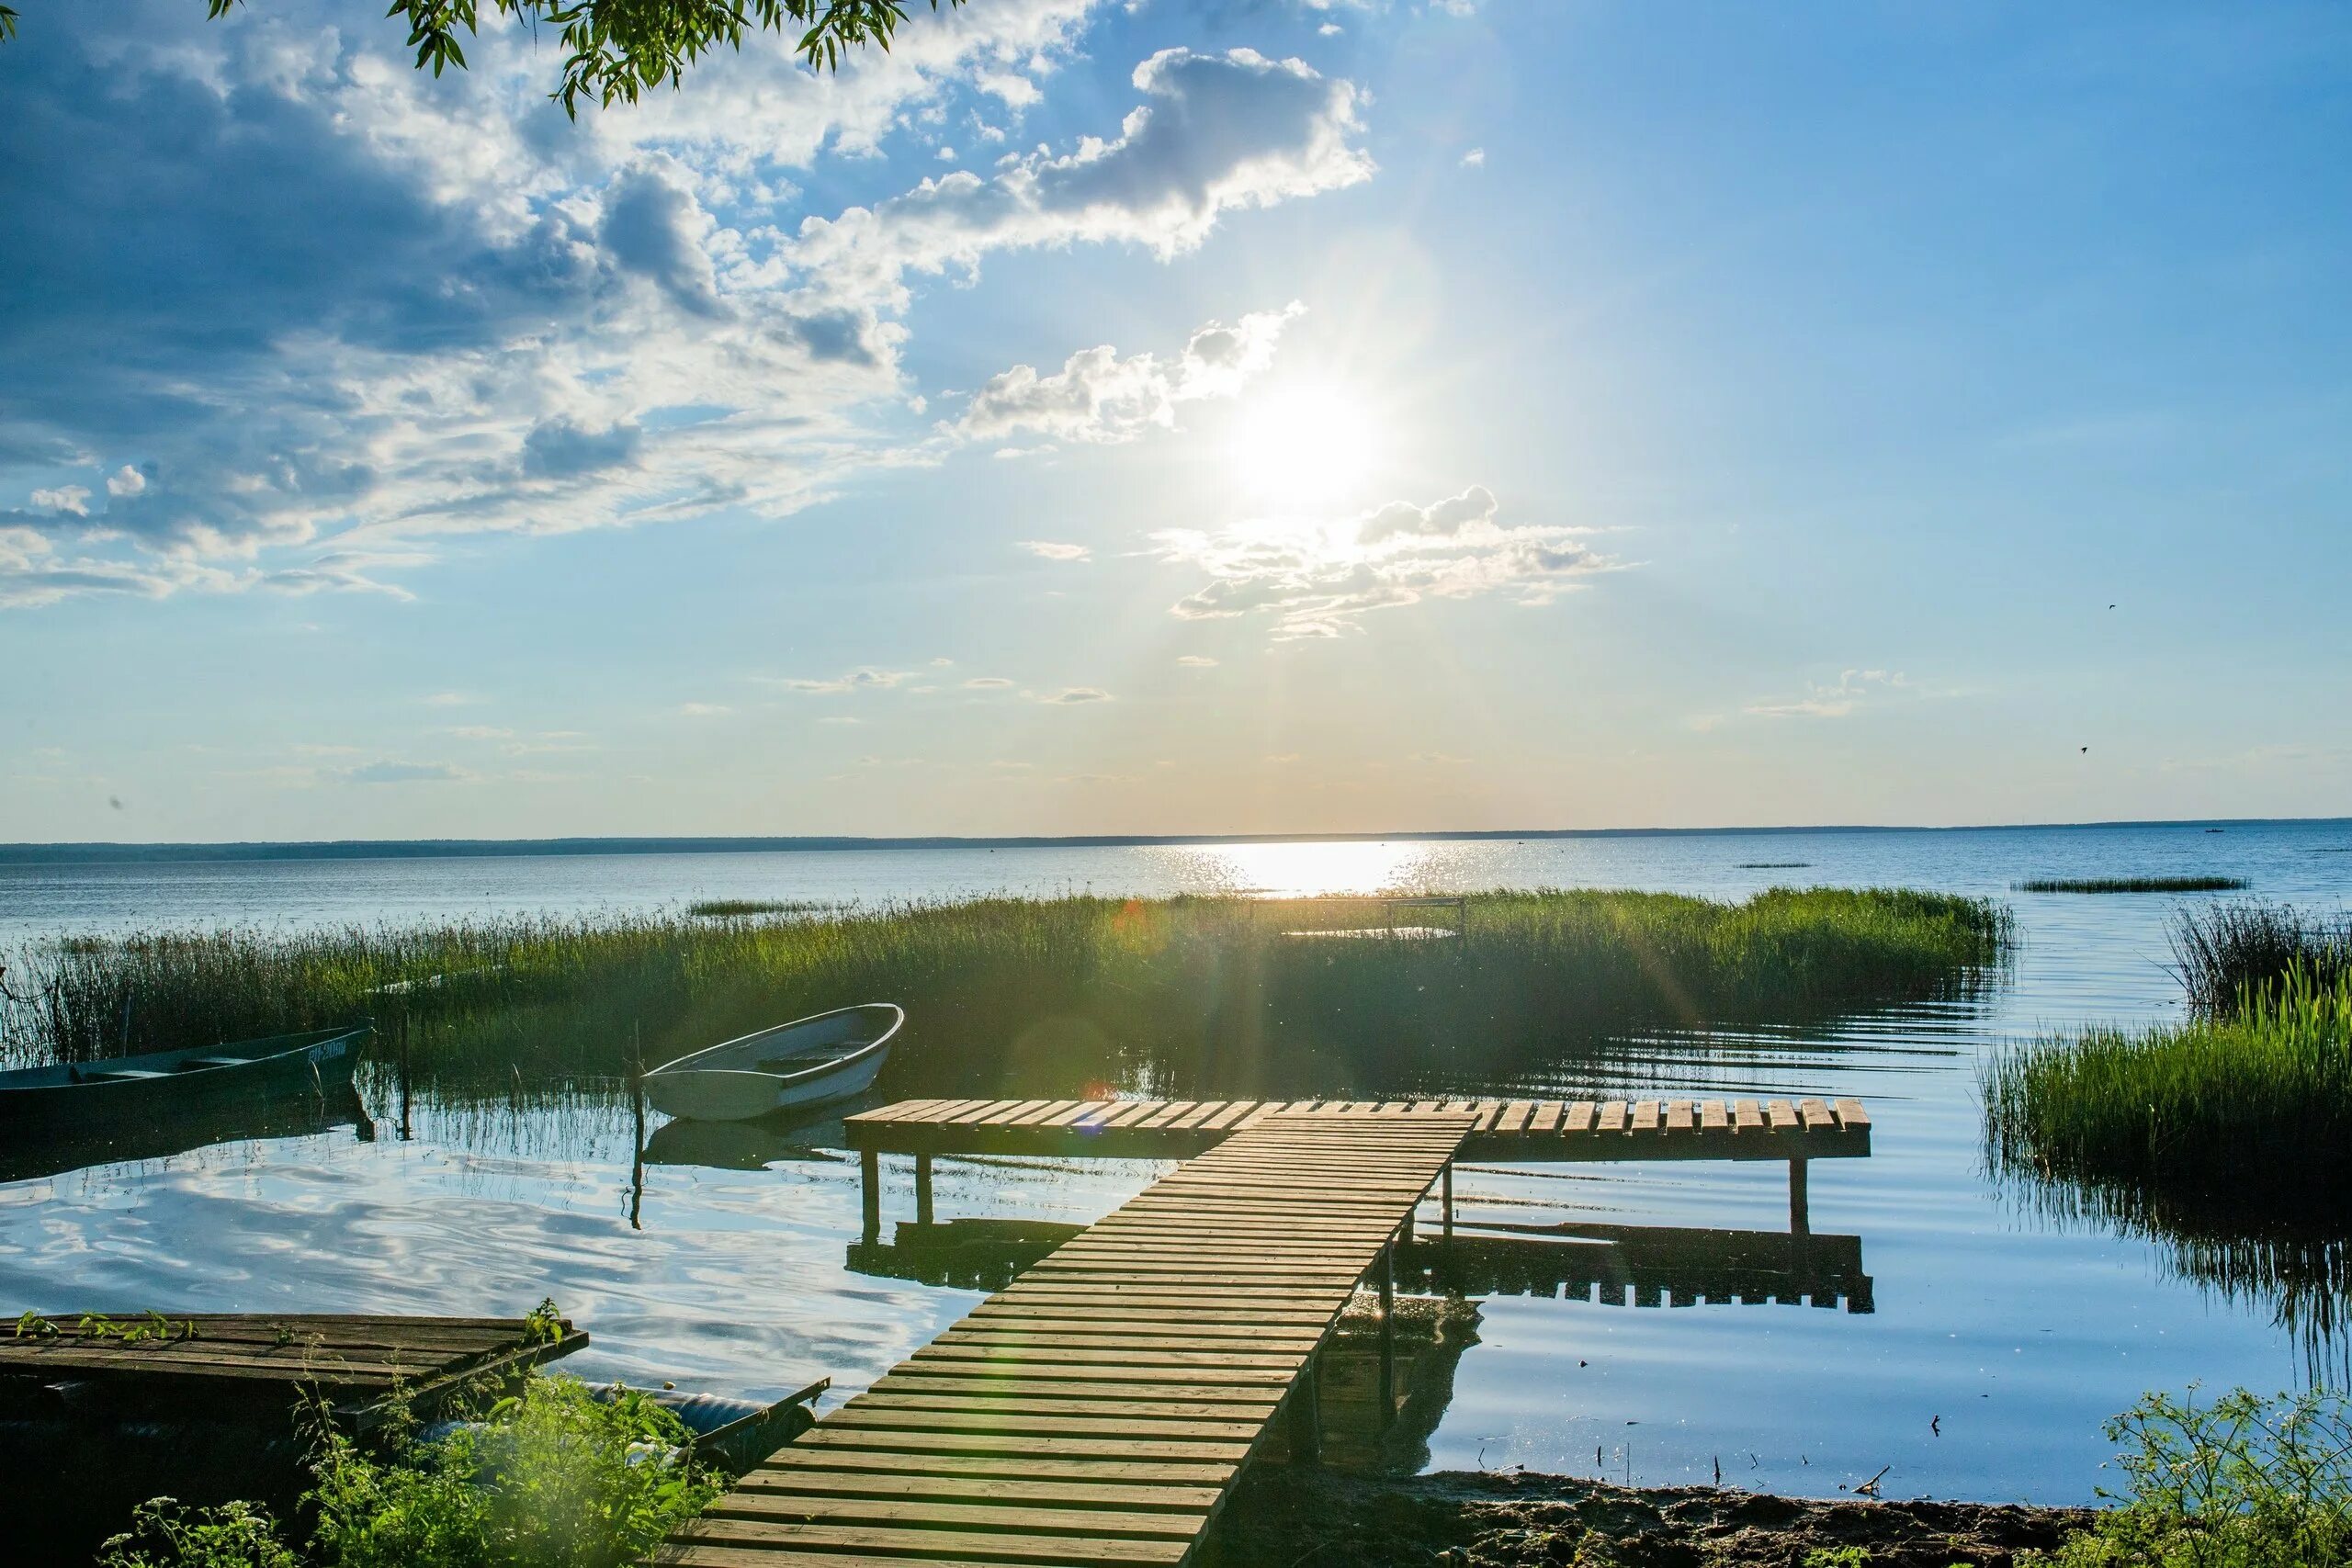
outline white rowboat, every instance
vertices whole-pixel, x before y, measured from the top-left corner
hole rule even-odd
[[[870,1088],[887,1058],[891,1040],[904,1021],[903,1010],[894,1004],[874,1003],[842,1009],[797,1021],[696,1051],[649,1071],[642,1083],[652,1107],[675,1118],[708,1121],[741,1121],[829,1104],[854,1097]]]

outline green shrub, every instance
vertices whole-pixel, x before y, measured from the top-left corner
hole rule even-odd
[[[312,1461],[313,1485],[303,1500],[315,1524],[304,1551],[290,1550],[266,1511],[245,1502],[190,1512],[166,1498],[141,1506],[130,1532],[107,1542],[97,1568],[617,1568],[642,1561],[669,1532],[696,1514],[724,1490],[718,1474],[690,1462],[687,1432],[671,1413],[635,1391],[595,1391],[571,1377],[532,1375],[519,1394],[493,1404],[479,1420],[428,1438],[397,1415],[370,1451],[323,1422]]]
[[[2053,1553],[2030,1555],[2028,1568],[2342,1568],[2352,1560],[2352,1409],[2341,1394],[2309,1393],[2267,1399],[2241,1389],[2200,1407],[2193,1391],[2184,1399],[2154,1393],[2108,1425],[2109,1438],[2129,1445],[2119,1457],[2129,1488],[2090,1529],[2078,1532]]]
[[[266,1510],[244,1502],[231,1502],[216,1507],[187,1509],[170,1497],[157,1497],[137,1506],[130,1530],[103,1542],[96,1559],[97,1568],[300,1568],[300,1560],[279,1537],[277,1525]]]

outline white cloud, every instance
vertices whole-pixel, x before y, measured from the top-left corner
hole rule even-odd
[[[964,688],[975,690],[1000,690],[1012,688],[1015,682],[1008,679],[998,677],[976,677],[963,682]]]
[[[1170,607],[1178,617],[1202,620],[1262,613],[1272,617],[1277,640],[1329,638],[1359,629],[1367,612],[1412,604],[1430,596],[1458,599],[1506,592],[1523,604],[1543,604],[1577,585],[1578,579],[1617,565],[1589,547],[1589,530],[1556,525],[1505,525],[1498,520],[1498,502],[1485,487],[1476,486],[1425,506],[1398,502],[1355,517],[1327,523],[1283,519],[1254,521],[1215,531],[1179,529],[1155,535],[1163,559],[1199,568],[1210,580]]]
[[[787,689],[795,692],[813,694],[838,694],[886,690],[898,686],[912,677],[907,672],[862,668],[831,679],[788,678],[779,682]]]
[[[341,782],[357,784],[394,784],[411,783],[463,781],[471,775],[450,764],[438,762],[410,762],[386,760],[338,772],[334,776]]]
[[[775,518],[824,498],[872,467],[933,459],[944,443],[899,434],[915,397],[900,361],[916,285],[1013,248],[1126,243],[1169,258],[1197,246],[1228,215],[1365,180],[1357,88],[1290,60],[1170,49],[1135,68],[1133,108],[1095,135],[1013,155],[986,175],[944,173],[887,199],[800,220],[795,174],[824,152],[863,153],[983,94],[996,127],[1012,125],[1073,51],[1097,0],[1001,0],[910,22],[893,49],[818,75],[771,46],[706,61],[686,90],[567,124],[544,100],[550,58],[523,28],[488,24],[463,77],[440,83],[410,68],[395,30],[336,0],[285,0],[228,27],[173,18],[136,49],[107,20],[69,6],[44,35],[57,69],[10,73],[0,154],[27,174],[10,286],[17,310],[0,315],[0,448],[44,465],[105,460],[107,503],[22,514],[46,544],[0,556],[0,604],[29,604],[83,592],[397,591],[385,577],[431,559],[435,536],[488,530],[540,533],[686,520],[724,508]]]
[[[1213,321],[1196,329],[1177,358],[1163,362],[1148,351],[1121,360],[1113,345],[1100,345],[1070,355],[1059,371],[1041,375],[1034,367],[1020,364],[990,378],[973,399],[962,419],[944,428],[967,440],[1001,440],[1024,432],[1052,441],[1111,444],[1130,441],[1153,429],[1174,428],[1177,405],[1185,401],[1233,396],[1271,363],[1280,332],[1306,308],[1296,300],[1281,310],[1252,312],[1230,326]]]
[[[1099,688],[1088,686],[1065,687],[1053,693],[1035,695],[1035,700],[1046,704],[1059,705],[1074,705],[1111,701],[1111,694]]]
[[[682,705],[679,712],[684,716],[717,716],[728,714],[732,711],[729,705],[700,701],[689,701]]]
[[[1800,698],[1748,704],[1743,711],[1753,716],[1768,717],[1840,718],[1851,716],[1874,692],[1906,689],[1910,683],[1902,672],[1879,670],[1849,669],[1841,672],[1837,684],[1828,686],[1809,682],[1807,694]]]
[[[1086,562],[1091,558],[1091,547],[1072,543],[1039,540],[1025,540],[1017,542],[1020,547],[1044,559],[1059,562]]]
[[[444,691],[428,694],[420,699],[425,705],[438,707],[449,707],[478,705],[486,699],[478,694],[456,691]]]
[[[29,494],[31,505],[50,511],[81,516],[87,516],[91,491],[86,487],[76,485],[64,485],[54,488],[32,490]]]
[[[1181,655],[1175,661],[1180,667],[1193,668],[1204,668],[1216,667],[1220,662],[1213,657],[1198,655]]]
[[[1460,161],[1462,166],[1467,168],[1483,167],[1486,162],[1487,154],[1483,147],[1474,147],[1464,153]]]

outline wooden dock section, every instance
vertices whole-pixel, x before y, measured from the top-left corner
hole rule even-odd
[[[1212,1147],[1041,1259],[951,1329],[754,1471],[664,1547],[655,1561],[694,1568],[1114,1568],[1184,1563],[1213,1520],[1233,1481],[1281,1414],[1295,1452],[1317,1450],[1312,1357],[1368,1271],[1390,1300],[1395,1242],[1415,1206],[1453,1159],[1480,1117],[1475,1109],[1264,1106],[1219,1127]]]
[[[1611,1100],[1464,1100],[1381,1101],[930,1100],[902,1101],[845,1118],[846,1140],[861,1154],[865,1243],[878,1241],[881,1214],[880,1156],[887,1152],[914,1155],[917,1223],[932,1222],[931,1161],[938,1154],[976,1154],[1191,1159],[1270,1118],[1313,1114],[1391,1118],[1443,1115],[1468,1118],[1459,1157],[1528,1164],[1668,1160],[1785,1161],[1789,1166],[1792,1232],[1807,1230],[1806,1166],[1815,1158],[1868,1157],[1871,1122],[1862,1104],[1851,1099]],[[1452,1223],[1451,1163],[1443,1194],[1445,1223]]]
[[[99,1381],[114,1389],[119,1400],[168,1412],[238,1401],[267,1401],[283,1412],[298,1393],[316,1393],[362,1427],[379,1403],[397,1389],[420,1409],[429,1409],[439,1394],[479,1379],[508,1376],[586,1346],[588,1335],[561,1321],[549,1334],[519,1318],[427,1317],[362,1314],[176,1314],[63,1312],[25,1314],[9,1333],[0,1325],[0,1379],[43,1384]]]

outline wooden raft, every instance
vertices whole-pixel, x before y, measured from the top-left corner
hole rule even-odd
[[[1446,1111],[1472,1118],[1461,1156],[1535,1163],[1675,1159],[1788,1160],[1869,1156],[1871,1122],[1855,1100],[1504,1100],[1463,1099],[1380,1101],[914,1100],[846,1117],[847,1142],[861,1152],[1024,1154],[1160,1158],[1190,1158],[1269,1117],[1303,1111],[1384,1117]]]
[[[158,1331],[146,1313],[102,1314],[62,1312],[46,1314],[56,1333],[44,1333],[35,1320],[13,1334],[0,1323],[0,1378],[31,1378],[46,1382],[103,1379],[160,1405],[243,1395],[287,1400],[298,1391],[317,1391],[347,1414],[373,1404],[398,1387],[423,1408],[453,1386],[478,1377],[507,1375],[584,1347],[589,1337],[565,1321],[554,1339],[535,1337],[525,1319],[325,1314],[172,1314]],[[82,1331],[85,1316],[101,1321],[99,1332]]]
[[[662,1550],[655,1561],[700,1568],[905,1568],[908,1563],[1090,1568],[1185,1562],[1279,1411],[1312,1422],[1311,1358],[1368,1269],[1385,1261],[1405,1218],[1457,1152],[1475,1112],[1283,1111],[1265,1113],[1049,1254],[944,1335],[759,1467]]]

